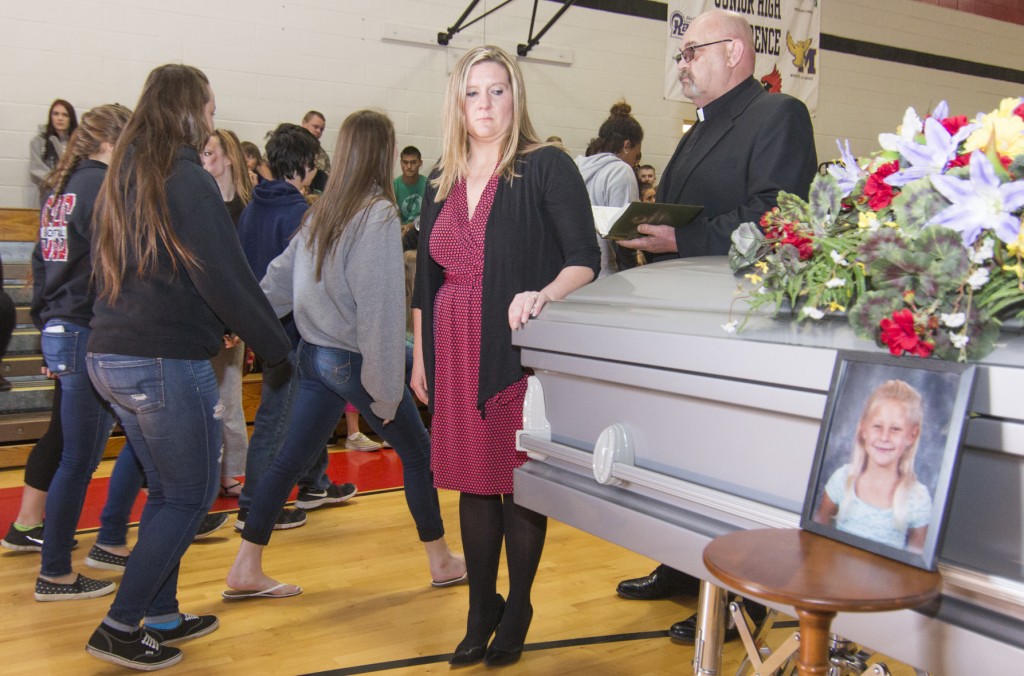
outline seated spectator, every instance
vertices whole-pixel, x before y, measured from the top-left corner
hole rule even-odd
[[[74,132],[78,125],[75,109],[67,100],[57,99],[50,106],[46,125],[40,128],[40,133],[30,141],[30,173],[33,183],[40,187],[40,199],[45,198],[46,193],[42,185],[45,179],[55,168],[65,152],[70,136]]]
[[[652,165],[641,165],[637,167],[637,177],[640,184],[641,192],[646,188],[654,187],[656,181],[655,170]]]
[[[317,195],[322,193],[326,185],[331,166],[330,159],[326,151],[319,143],[326,125],[326,120],[323,114],[315,110],[310,110],[303,117],[301,126],[314,136],[317,141],[318,150],[315,165],[316,171],[308,188]]]
[[[250,183],[254,186],[265,180],[272,180],[273,178],[269,168],[263,158],[258,147],[252,142],[246,141],[241,144],[247,167],[249,171]]]

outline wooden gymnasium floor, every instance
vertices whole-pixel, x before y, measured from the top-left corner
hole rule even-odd
[[[217,614],[222,625],[215,633],[181,645],[186,657],[167,673],[190,674],[380,674],[388,676],[450,672],[447,657],[463,635],[468,588],[432,589],[426,564],[400,489],[360,495],[344,506],[313,511],[303,528],[275,533],[264,559],[267,574],[304,587],[304,594],[293,598],[222,602],[225,576],[240,541],[230,523],[212,536],[192,545],[183,560],[178,597],[185,612]],[[534,592],[535,616],[522,661],[500,674],[690,674],[694,648],[671,643],[664,630],[693,611],[696,598],[641,602],[618,599],[613,591],[618,580],[647,573],[655,564],[648,559],[552,520]],[[31,596],[40,555],[0,550],[0,671],[5,674],[122,674],[131,672],[89,657],[83,648],[88,637],[106,611],[112,597],[81,601],[38,603]],[[77,570],[102,579],[117,579],[117,573],[86,568],[83,560],[95,540],[95,531],[83,531],[73,558]],[[457,495],[443,490],[440,500],[453,547],[460,551],[457,521]],[[723,673],[735,673],[742,655],[738,642],[727,645]],[[0,488],[20,486],[22,470],[0,471]],[[460,674],[496,673],[480,665],[458,670]],[[96,476],[109,474],[111,462],[105,460]],[[508,586],[503,575],[498,590]]]

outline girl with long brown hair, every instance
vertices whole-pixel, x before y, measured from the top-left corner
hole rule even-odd
[[[216,182],[200,165],[199,154],[213,130],[214,94],[205,75],[195,67],[173,64],[155,68],[147,79],[135,111],[116,148],[98,203],[93,260],[98,291],[88,344],[87,368],[94,386],[114,409],[146,475],[149,492],[138,535],[112,606],[86,645],[92,655],[123,666],[145,670],[161,669],[180,661],[182,652],[171,644],[208,634],[220,626],[216,617],[181,614],[177,603],[177,583],[180,561],[219,490],[221,433],[218,386],[209,359],[219,351],[226,323],[261,354],[267,362],[263,386],[274,388],[291,377],[290,343],[248,268]]]
[[[63,99],[57,99],[52,102],[48,112],[47,123],[30,143],[30,174],[33,182],[40,186],[41,197],[46,198],[46,187],[42,185],[50,173],[55,169],[65,153],[71,136],[79,125],[75,110],[71,103]]]
[[[361,412],[372,429],[391,444],[402,461],[406,500],[427,556],[433,586],[449,586],[465,579],[465,562],[450,553],[430,470],[430,439],[404,381],[405,349],[405,289],[400,220],[394,198],[391,173],[395,152],[394,128],[389,118],[381,112],[365,110],[351,114],[341,125],[335,155],[336,163],[322,196],[315,203],[285,252],[271,263],[261,285],[280,316],[293,312],[302,340],[299,347],[299,383],[285,440],[267,472],[261,477],[242,532],[243,541],[227,579],[225,598],[280,597],[301,593],[301,588],[271,579],[262,571],[262,556],[277,517],[299,475],[328,440],[349,401]]]

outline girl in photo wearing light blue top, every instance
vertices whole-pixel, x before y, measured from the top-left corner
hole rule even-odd
[[[868,398],[860,420],[850,462],[837,469],[828,480],[822,500],[813,520],[827,525],[834,524],[839,530],[902,549],[922,551],[931,517],[931,498],[926,487],[918,481],[913,467],[920,437],[923,415],[922,397],[913,387],[901,380],[889,380],[879,385]]]

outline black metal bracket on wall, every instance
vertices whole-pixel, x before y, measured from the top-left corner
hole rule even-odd
[[[543,36],[573,4],[576,0],[564,0],[563,5],[540,31],[534,36],[533,32],[535,23],[537,8],[539,0],[534,0],[534,5],[531,18],[530,31],[526,44],[521,43],[517,45],[517,54],[521,57],[526,57],[530,50],[538,44]]]
[[[521,57],[525,57],[533,47],[537,46],[543,36],[573,4],[576,0],[563,0],[563,5],[540,31],[534,36],[534,30],[539,0],[534,0],[529,35],[526,43],[517,44],[517,54]],[[470,14],[479,3],[479,0],[472,0],[466,9],[452,26],[437,34],[437,44],[447,47],[452,37],[510,3],[513,0],[506,0],[468,23],[464,23]]]

